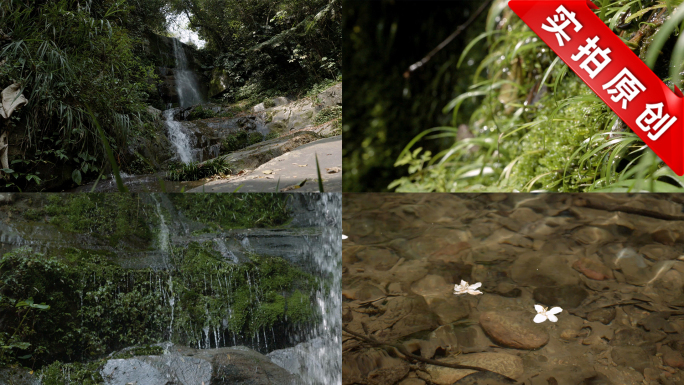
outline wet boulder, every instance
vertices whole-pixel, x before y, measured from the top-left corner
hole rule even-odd
[[[275,364],[267,357],[251,349],[241,346],[236,347],[200,350],[183,347],[169,347],[169,353],[158,356],[137,356],[125,359],[109,359],[100,371],[106,385],[116,385],[133,383],[139,385],[181,385],[210,384],[223,385],[232,384],[267,385],[290,385],[300,383],[299,378]]]

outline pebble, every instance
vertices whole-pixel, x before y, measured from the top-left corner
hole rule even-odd
[[[590,321],[599,321],[604,324],[609,324],[616,316],[616,311],[614,307],[608,308],[603,308],[592,311],[587,314],[587,319]]]
[[[475,353],[464,355],[450,357],[440,361],[483,368],[502,375],[515,379],[523,374],[524,370],[522,358],[510,354],[502,353]],[[440,385],[451,385],[455,382],[471,374],[476,373],[474,370],[462,369],[457,369],[432,365],[426,365],[426,371],[430,374],[432,383]]]
[[[568,308],[569,309],[578,307],[587,296],[588,294],[586,290],[576,285],[565,285],[563,286],[548,286],[535,288],[532,295],[536,301],[547,306],[559,306],[564,309]]]
[[[453,293],[454,287],[453,285],[447,283],[443,277],[438,275],[427,275],[426,277],[412,284],[411,289],[416,294],[426,297],[445,297],[451,293]]]
[[[560,338],[567,340],[571,340],[577,337],[578,334],[577,331],[570,329],[565,329],[567,330],[563,330],[560,335]]]
[[[602,263],[588,258],[583,257],[573,263],[572,267],[586,276],[591,279],[601,281],[607,279],[612,279],[613,277],[612,271],[606,266]]]
[[[549,340],[549,334],[538,324],[533,323],[533,314],[525,312],[510,312],[505,314],[501,314],[494,312],[483,312],[480,316],[479,320],[480,324],[486,333],[497,343],[503,346],[519,349],[525,349],[529,350],[539,348],[545,345]]]
[[[640,254],[642,254],[651,259],[660,261],[661,260],[668,260],[675,259],[679,253],[674,248],[659,244],[650,244],[642,247],[638,250]]]
[[[424,380],[417,378],[407,378],[398,383],[398,385],[424,385],[426,384]]]
[[[684,368],[684,358],[680,352],[673,350],[667,345],[662,345],[661,351],[663,354],[663,362],[667,365],[674,368]]]
[[[648,367],[650,363],[649,355],[641,348],[636,346],[620,346],[612,348],[611,355],[613,360],[617,365],[627,367],[632,367],[643,375],[644,369]]]
[[[578,230],[573,234],[573,238],[579,242],[586,245],[601,244],[606,243],[613,239],[612,235],[609,231],[596,227],[592,227],[583,227]]]

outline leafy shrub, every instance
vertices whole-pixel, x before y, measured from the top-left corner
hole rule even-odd
[[[214,111],[208,108],[205,108],[200,105],[196,106],[189,115],[187,119],[189,121],[201,119],[206,119],[215,117],[218,115]]]
[[[220,157],[201,163],[192,162],[188,164],[173,164],[167,172],[167,179],[175,181],[195,181],[207,177],[219,174],[229,174],[233,172],[224,158]]]
[[[22,159],[10,159],[13,167],[7,174],[6,188],[37,188],[43,181],[37,172],[48,163],[74,168],[73,179],[79,184],[83,174],[96,175],[104,158],[102,143],[88,111],[89,107],[105,129],[106,138],[117,153],[124,148],[132,127],[140,124],[147,93],[153,90],[153,83],[147,83],[147,79],[155,79],[154,67],[142,65],[133,54],[134,41],[120,23],[131,11],[124,0],[81,2],[74,0],[39,2],[27,2],[19,0],[5,0],[0,5],[4,31],[10,39],[0,40],[0,55],[6,62],[0,69],[0,88],[16,82],[22,85],[22,93],[28,98],[28,104],[17,111],[8,124],[10,130],[23,136],[21,147]]]
[[[313,123],[315,125],[319,125],[328,122],[332,120],[339,119],[342,117],[342,106],[330,106],[332,107],[327,107],[318,112],[314,118]]]

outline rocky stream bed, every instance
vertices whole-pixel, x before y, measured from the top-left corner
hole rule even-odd
[[[344,196],[343,230],[348,239],[343,241],[343,384],[404,385],[522,384],[537,385],[589,385],[684,384],[684,197],[677,195],[593,195],[544,194],[428,195],[348,194]],[[561,307],[557,322],[532,322],[537,312],[534,306]],[[454,294],[454,287],[463,280],[472,285],[479,281],[481,294]],[[480,370],[445,367],[444,363],[470,366]]]

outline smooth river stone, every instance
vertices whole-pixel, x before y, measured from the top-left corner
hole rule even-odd
[[[533,317],[532,313],[524,312],[510,312],[505,314],[501,314],[494,312],[483,312],[480,316],[479,322],[481,326],[491,339],[500,345],[513,348],[530,350],[539,348],[545,345],[549,340],[549,336],[545,330],[538,324],[536,324],[532,321]]]
[[[475,353],[449,357],[440,361],[447,363],[480,367],[516,380],[524,373],[523,361],[521,357],[503,353],[487,353]],[[462,369],[457,369],[432,365],[426,365],[426,370],[431,376],[430,380],[434,383],[440,385],[450,385],[459,380],[471,374],[476,373],[474,370]]]

